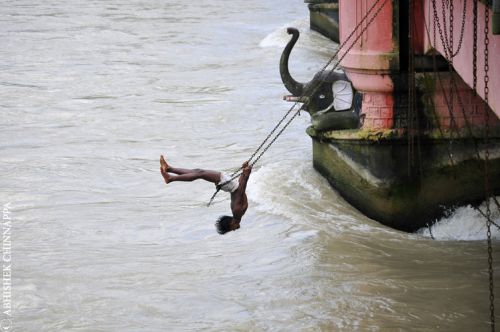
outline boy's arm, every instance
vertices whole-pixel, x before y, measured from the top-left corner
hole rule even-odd
[[[252,166],[249,166],[248,163],[244,163],[243,166],[243,170],[241,176],[240,174],[239,183],[238,191],[242,192],[243,194],[246,190],[247,183],[251,172],[252,170]]]

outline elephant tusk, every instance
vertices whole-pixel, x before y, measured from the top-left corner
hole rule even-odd
[[[286,95],[282,97],[284,101],[293,102],[307,103],[309,102],[309,98],[305,96],[299,97],[291,95]]]

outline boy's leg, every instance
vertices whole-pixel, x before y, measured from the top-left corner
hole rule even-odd
[[[201,170],[199,169],[192,169],[176,168],[169,166],[168,171],[170,173],[172,173],[180,175],[186,174],[195,173]]]
[[[221,176],[220,172],[208,170],[196,169],[192,170],[180,169],[170,168],[169,171],[178,175],[173,175],[169,176],[169,182],[180,181],[189,182],[194,181],[200,179],[217,184],[220,182],[220,178]]]
[[[163,155],[161,155],[160,160],[161,169],[165,172],[177,174],[179,175],[191,173],[194,173],[200,170],[201,169],[193,169],[175,168],[170,166],[165,160]]]
[[[162,175],[164,179],[167,184],[173,181],[186,181],[190,182],[195,180],[200,179],[217,184],[220,182],[221,173],[216,171],[197,169],[190,169],[174,168],[168,165],[165,160],[163,156],[161,156],[160,161],[161,166],[160,169]],[[169,172],[173,173],[178,175],[170,175]]]

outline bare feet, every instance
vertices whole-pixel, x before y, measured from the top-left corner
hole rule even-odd
[[[168,164],[165,160],[163,155],[162,154],[160,158],[160,162],[161,168],[165,171],[163,172],[168,172],[170,167]]]
[[[160,171],[162,176],[163,176],[164,179],[166,184],[168,184],[170,182],[170,178],[169,173],[164,171],[162,167],[160,167]]]
[[[166,162],[163,156],[164,155],[161,155],[160,160],[160,172],[164,179],[166,184],[168,184],[170,181],[170,177],[168,173],[168,170],[169,166]]]

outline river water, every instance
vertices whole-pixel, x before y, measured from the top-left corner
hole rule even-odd
[[[243,163],[290,106],[280,99],[286,92],[279,79],[278,60],[287,39],[286,26],[298,26],[303,33],[291,60],[292,73],[304,82],[320,69],[335,49],[335,44],[308,30],[307,9],[302,0],[120,1],[52,1],[0,0],[0,200],[12,220],[12,317],[11,331],[432,331],[477,331],[488,330],[489,310],[484,220],[472,208],[463,206],[433,227],[433,241],[427,229],[412,235],[389,229],[363,216],[349,205],[312,168],[310,138],[304,133],[309,121],[307,113],[298,118],[255,167],[248,188],[250,206],[239,231],[218,236],[213,225],[219,215],[229,213],[229,196],[220,193],[212,207],[205,206],[215,188],[204,182],[164,184],[158,170],[158,156],[164,153],[171,164],[180,167],[197,167],[230,171]],[[500,257],[499,242],[494,242],[494,256]],[[497,267],[495,281],[498,286],[500,273]]]

